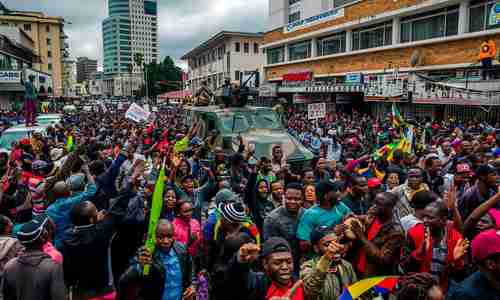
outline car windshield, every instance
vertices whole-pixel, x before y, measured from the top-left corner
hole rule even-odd
[[[222,124],[222,131],[225,133],[241,133],[246,132],[252,129],[280,129],[281,125],[275,112],[271,110],[262,109],[258,109],[254,111],[246,111],[226,112],[219,114],[219,118]]]
[[[0,148],[4,149],[11,150],[13,141],[14,142],[16,142],[28,136],[28,131],[22,131],[18,132],[9,132],[3,133],[1,137],[0,138]]]

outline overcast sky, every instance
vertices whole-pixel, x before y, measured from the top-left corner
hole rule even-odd
[[[181,63],[178,59],[185,53],[221,30],[264,32],[266,22],[267,10],[267,0],[158,0],[159,6],[159,25],[160,53],[162,58],[168,55],[172,56],[177,63]],[[65,26],[65,31],[69,38],[71,57],[86,56],[99,59],[99,66],[102,66],[102,43],[101,22],[107,15],[107,0],[0,0],[8,8],[18,10],[24,10],[41,11],[48,15],[55,16],[61,16],[71,23]]]

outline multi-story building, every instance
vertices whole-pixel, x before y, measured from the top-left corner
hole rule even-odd
[[[64,32],[64,18],[47,16],[41,12],[19,11],[13,11],[6,8],[2,5],[0,8],[0,25],[15,27],[21,28],[29,37],[33,43],[33,51],[39,58],[39,62],[33,65],[34,69],[51,75],[52,79],[53,93],[58,96],[62,95],[63,90],[62,79],[62,61],[70,56],[67,50],[69,46],[66,41],[67,37]]]
[[[157,62],[159,53],[157,13],[157,4],[156,0],[108,0],[108,12],[109,16],[102,22],[103,35],[104,57],[104,70],[105,74],[119,74],[128,73],[132,65],[134,74],[142,72],[142,67],[135,65],[134,58],[137,53],[142,54],[144,63]]]
[[[92,73],[97,71],[97,60],[91,59],[87,57],[79,57],[78,56],[76,64],[77,72],[76,78],[77,76],[77,82],[80,83],[85,82],[83,81],[89,80],[89,75]]]
[[[63,96],[75,96],[75,91],[72,89],[75,83],[77,83],[77,79],[76,74],[77,76],[76,62],[75,60],[67,59],[63,61],[63,80],[62,78],[64,90],[63,91]]]
[[[453,116],[464,118],[499,119],[500,104],[499,81],[492,76],[482,78],[478,60],[481,42],[488,37],[500,44],[500,3],[492,0],[274,0],[269,0],[269,21],[263,47],[266,51],[265,74],[266,81],[274,84],[278,96],[297,103],[320,101],[330,103],[332,108],[386,113],[392,101],[400,101],[404,112],[417,117],[421,115],[438,117]],[[362,105],[368,101],[375,105]],[[495,109],[479,109],[485,106]]]
[[[264,34],[262,33],[253,33],[222,31],[193,49],[181,57],[181,59],[188,62],[188,86],[193,92],[197,90],[203,81],[206,81],[211,88],[215,90],[221,86],[226,78],[233,82],[238,82],[250,72],[256,72],[261,73],[261,69],[264,61],[264,54],[260,48]]]
[[[21,28],[0,26],[0,108],[20,111],[24,100],[25,86],[21,83],[25,80],[31,79],[38,94],[42,97],[52,93],[53,89],[50,74],[38,71],[32,67],[39,62],[39,58],[30,47],[34,43],[29,37]]]

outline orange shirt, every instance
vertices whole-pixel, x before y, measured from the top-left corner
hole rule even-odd
[[[496,55],[496,45],[494,41],[490,39],[486,42],[482,42],[481,45],[479,57],[481,61],[482,60],[488,58],[494,59]]]

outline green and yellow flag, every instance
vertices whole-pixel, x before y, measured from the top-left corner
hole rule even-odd
[[[67,137],[66,149],[68,153],[73,151],[74,149],[74,143],[73,136],[71,135]]]
[[[392,119],[393,127],[396,128],[402,127],[407,125],[406,121],[405,121],[400,112],[398,108],[394,102],[392,105]]]
[[[158,221],[160,217],[163,206],[163,193],[165,185],[165,169],[163,165],[160,171],[159,176],[156,182],[154,191],[153,196],[148,229],[148,233],[146,242],[145,246],[150,253],[154,253],[156,240],[156,228]],[[149,275],[150,265],[145,265],[143,271],[143,275]]]

